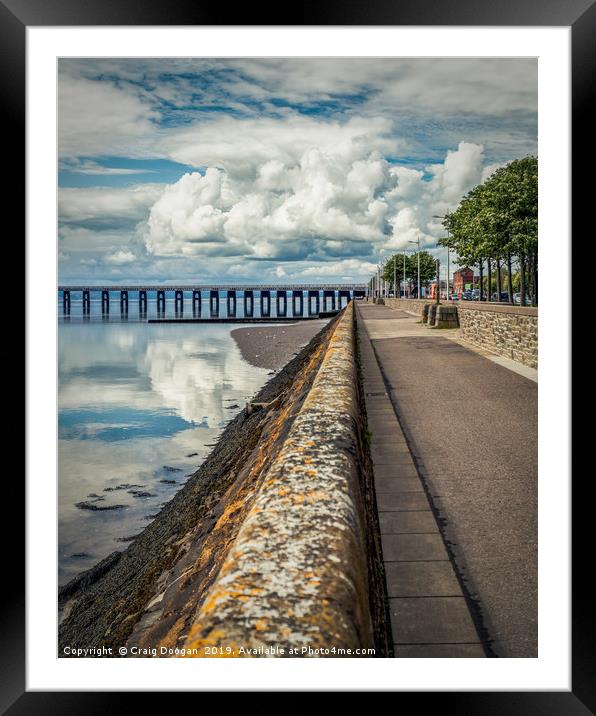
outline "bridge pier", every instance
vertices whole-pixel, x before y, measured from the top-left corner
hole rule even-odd
[[[327,305],[327,299],[331,298],[331,310],[335,310],[336,307],[335,302],[335,291],[331,290],[323,290],[323,310],[326,311],[328,310]]]
[[[144,290],[139,290],[139,314],[142,316],[146,315],[147,311],[147,292]]]
[[[287,291],[276,290],[276,315],[279,317],[287,317]]]
[[[236,318],[236,290],[227,290],[227,318]]]
[[[338,295],[338,306],[340,310],[346,305],[350,302],[351,298],[350,297],[350,291],[348,290],[339,290]],[[346,298],[345,304],[343,304],[342,299]]]
[[[260,309],[261,317],[270,317],[270,311],[271,307],[270,302],[270,291],[266,290],[261,290],[260,295]]]
[[[82,291],[82,309],[84,315],[90,313],[90,291],[87,289]]]
[[[62,303],[63,305],[63,312],[64,314],[68,314],[70,313],[71,303],[70,291],[66,290],[67,291],[63,291]]]
[[[254,294],[252,290],[244,290],[244,317],[248,318],[252,318],[254,315]]]
[[[102,290],[101,304],[102,306],[102,314],[105,315],[109,314],[109,291],[105,290]]]
[[[122,316],[127,315],[128,313],[128,291],[124,290],[120,290],[120,311]]]
[[[211,318],[219,318],[219,290],[210,290],[210,314]]]
[[[183,301],[183,290],[175,290],[175,314],[182,316],[184,308]]]
[[[165,290],[157,290],[157,312],[159,316],[165,314],[166,305],[165,294]]]
[[[292,315],[303,317],[303,291],[299,290],[293,290],[292,293]]]
[[[192,296],[193,318],[197,318],[201,316],[201,294],[200,290],[194,290]]]
[[[308,293],[308,315],[313,316],[318,315],[320,310],[319,295],[319,291],[309,290]],[[312,308],[313,300],[314,298],[314,311]]]

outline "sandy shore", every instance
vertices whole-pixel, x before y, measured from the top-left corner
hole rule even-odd
[[[261,326],[257,324],[232,330],[231,334],[239,347],[243,358],[252,365],[257,367],[268,368],[275,371],[280,369],[328,323],[330,319],[321,319],[288,324],[278,324]]]

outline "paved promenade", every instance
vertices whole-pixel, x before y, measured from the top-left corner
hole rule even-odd
[[[533,657],[537,653],[537,373],[458,342],[458,331],[428,329],[406,312],[359,301],[357,311],[369,423],[396,656],[468,656]]]

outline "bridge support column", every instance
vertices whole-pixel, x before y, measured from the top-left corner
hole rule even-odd
[[[147,311],[147,292],[144,290],[139,290],[139,315],[146,315]]]
[[[295,290],[292,293],[292,315],[303,317],[303,291]]]
[[[248,318],[252,318],[254,315],[254,294],[252,290],[244,290],[244,317]]]
[[[157,290],[157,312],[159,316],[165,314],[166,305],[165,294],[165,290]]]
[[[192,295],[193,317],[197,318],[201,316],[201,294],[200,290],[194,290]]]
[[[183,290],[175,290],[175,315],[182,315],[184,307],[183,302]]]
[[[350,291],[348,290],[340,290],[338,293],[338,306],[340,310],[346,305],[350,302],[351,298],[350,297]],[[345,299],[345,303],[343,303],[343,299]]]
[[[308,290],[308,310],[307,312],[309,316],[319,315],[320,306],[319,303],[319,290]],[[314,311],[313,308],[313,299],[314,301]]]
[[[211,318],[219,318],[219,290],[210,290],[210,314]]]
[[[71,304],[71,300],[70,291],[64,290],[66,291],[63,291],[62,303],[63,307],[63,313],[65,314],[69,314],[70,312]]]
[[[105,290],[102,290],[102,296],[101,300],[102,304],[102,314],[105,315],[109,314],[109,291]]]
[[[276,290],[276,315],[279,317],[287,317],[287,291]]]
[[[260,293],[260,309],[261,317],[270,317],[271,309],[271,300],[270,291],[266,290],[262,290]]]
[[[83,315],[87,314],[87,316],[90,312],[90,291],[88,290],[83,290],[82,297],[82,305]]]
[[[236,290],[227,290],[227,318],[236,318]]]
[[[335,292],[331,290],[323,290],[323,310],[325,311],[329,310],[328,307],[328,299],[331,299],[331,310],[335,310]]]
[[[122,290],[120,293],[120,309],[121,315],[128,315],[128,291]]]

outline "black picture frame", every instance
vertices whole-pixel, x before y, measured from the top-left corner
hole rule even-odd
[[[290,25],[531,26],[570,26],[572,34],[572,168],[573,186],[572,209],[574,225],[588,226],[588,211],[593,216],[591,193],[592,183],[584,179],[584,166],[592,166],[594,121],[589,109],[596,71],[596,3],[592,0],[518,0],[511,2],[488,0],[369,0],[355,4],[336,1],[292,7],[291,23],[286,17],[272,15],[269,7],[247,4],[233,11],[234,25]],[[18,167],[24,167],[25,113],[26,27],[31,26],[126,25],[229,25],[230,9],[222,5],[203,7],[200,3],[181,0],[117,0],[0,0],[0,93],[7,165],[11,167],[11,180],[5,188],[5,203],[17,217],[25,217],[24,183],[19,182]],[[398,708],[414,696],[418,706],[435,707],[449,714],[506,714],[578,716],[596,712],[596,656],[593,595],[589,585],[593,570],[590,559],[584,556],[579,545],[592,543],[589,493],[592,476],[587,470],[586,481],[576,485],[573,495],[573,567],[572,692],[451,692],[395,693]],[[137,693],[25,692],[25,631],[24,540],[19,550],[19,532],[12,527],[4,540],[5,571],[13,590],[4,588],[0,613],[2,652],[0,668],[0,707],[3,713],[84,714],[139,709]],[[153,708],[163,697],[159,694],[151,694]]]

